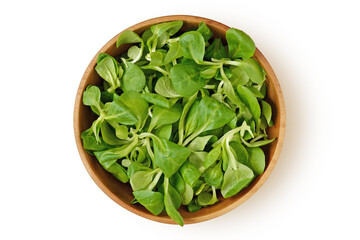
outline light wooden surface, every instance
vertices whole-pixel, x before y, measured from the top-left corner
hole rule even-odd
[[[263,148],[266,155],[267,166],[263,174],[255,179],[249,186],[236,195],[230,198],[224,199],[220,196],[220,201],[213,205],[202,209],[193,213],[188,212],[186,208],[182,206],[179,210],[184,219],[185,224],[195,223],[205,221],[222,215],[240,205],[252,196],[263,184],[269,176],[274,168],[279,156],[284,140],[285,134],[286,120],[284,100],[280,86],[275,74],[267,60],[257,48],[254,56],[266,71],[267,75],[267,95],[266,99],[271,105],[273,109],[274,126],[268,130],[269,138],[278,137],[275,141]],[[82,94],[88,84],[95,85],[100,85],[102,81],[94,69],[96,62],[97,54],[91,61],[82,78],[76,96],[74,111],[74,129],[76,142],[79,153],[83,163],[88,172],[97,185],[101,188],[104,193],[121,206],[138,215],[156,221],[164,223],[175,224],[165,213],[156,216],[152,214],[139,204],[131,204],[133,197],[130,185],[122,183],[116,179],[102,168],[95,157],[86,153],[82,146],[82,142],[80,137],[81,133],[90,127],[94,117],[91,112],[90,108],[82,104]],[[200,17],[183,15],[174,15],[155,18],[142,22],[128,28],[130,30],[141,33],[150,26],[162,22],[180,20],[185,21],[182,30],[190,28],[196,28],[200,22],[204,21],[217,37],[222,37],[224,40],[225,32],[229,27],[213,20]],[[100,49],[98,53],[105,52],[114,56],[119,55],[126,50],[126,45],[119,48],[114,47],[120,32]]]

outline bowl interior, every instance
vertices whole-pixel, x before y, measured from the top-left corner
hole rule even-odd
[[[266,168],[263,174],[255,179],[250,185],[235,196],[225,199],[219,195],[219,202],[211,206],[202,209],[196,212],[191,213],[183,206],[178,210],[183,217],[185,224],[200,222],[219,216],[233,209],[245,201],[259,189],[272,171],[277,160],[282,146],[285,130],[285,111],[283,98],[279,84],[271,67],[261,52],[257,49],[254,56],[266,71],[267,75],[267,93],[266,100],[272,105],[274,126],[268,129],[268,133],[270,138],[276,137],[276,140],[263,148],[266,155]],[[80,137],[81,133],[90,127],[95,118],[89,107],[82,105],[82,93],[88,85],[101,85],[103,81],[94,69],[96,64],[96,55],[90,63],[84,74],[79,86],[76,98],[74,113],[74,127],[77,146],[82,160],[88,172],[98,186],[113,200],[123,207],[143,217],[160,222],[167,223],[175,223],[164,213],[157,216],[152,214],[139,204],[131,204],[133,197],[131,188],[129,184],[125,184],[117,180],[109,173],[103,169],[95,157],[88,154],[82,147],[82,142]],[[145,21],[128,28],[128,29],[140,34],[152,25],[162,22],[178,20],[183,20],[184,24],[181,31],[198,27],[199,23],[204,21],[213,32],[216,37],[220,37],[225,41],[225,32],[229,27],[218,22],[208,19],[199,17],[178,15],[155,18]],[[123,46],[116,48],[115,44],[119,34],[109,41],[99,52],[104,52],[116,57],[126,51],[129,46]]]

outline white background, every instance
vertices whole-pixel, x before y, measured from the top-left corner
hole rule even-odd
[[[359,179],[360,158],[359,153],[359,94],[360,15],[355,1],[242,1],[238,0],[206,1],[185,0],[179,1],[74,1],[1,1],[0,6],[0,128],[0,239],[195,239],[295,239],[359,239],[360,214]],[[277,165],[269,179],[257,193],[241,206],[225,215],[206,222],[181,227],[163,224],[144,219],[127,211],[108,198],[94,183],[83,166],[76,148],[73,133],[73,107],[78,84],[90,60],[103,45],[120,31],[136,23],[154,17],[174,14],[183,14],[203,16],[243,30],[251,36],[271,64],[277,75],[284,94],[287,111],[287,128],[285,144]]]

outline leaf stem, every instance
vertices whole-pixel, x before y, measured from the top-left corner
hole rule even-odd
[[[222,62],[217,62],[205,61],[201,61],[203,62],[198,62],[199,65],[205,65],[214,66],[218,66],[222,65]]]
[[[178,38],[170,38],[167,40],[167,44],[168,43],[178,42],[180,38],[181,37],[176,37]]]
[[[169,76],[170,74],[170,73],[158,66],[151,66],[148,65],[140,67],[143,69],[148,69],[155,70],[163,74],[164,75]]]
[[[239,58],[238,61],[234,60],[232,60],[224,58],[222,59],[218,59],[212,58],[211,60],[216,63],[219,63],[229,65],[238,66],[243,65],[243,64]]]
[[[250,141],[250,143],[253,143],[262,138],[264,138],[268,136],[267,134],[261,134],[257,136]]]
[[[147,190],[151,190],[149,191],[153,190],[153,189],[157,184],[160,178],[163,173],[160,169],[161,168],[158,168],[154,170],[158,170],[158,171],[155,177],[151,183],[148,187]]]
[[[140,59],[142,56],[143,51],[144,47],[144,43],[142,39],[141,41],[140,54],[138,54],[137,58],[132,60],[131,63],[135,63],[140,60]]]
[[[127,60],[125,58],[121,58],[121,59],[124,63],[125,67],[128,68]]]
[[[224,80],[225,81],[229,81],[230,83],[230,81],[227,77],[224,71],[223,64],[221,64],[220,71],[221,76]]]
[[[220,93],[222,92],[222,88],[223,88],[224,81],[221,81],[218,86],[217,92]]]
[[[217,87],[214,85],[206,85],[202,88],[207,89],[214,89]]]
[[[149,155],[152,161],[153,161],[154,157],[154,154],[151,148],[150,142],[148,138],[146,139],[145,140],[145,144]],[[153,164],[154,166],[154,163]]]
[[[239,66],[243,65],[243,63],[238,61],[224,61],[223,63],[227,65]]]
[[[229,143],[232,137],[231,135],[231,138],[229,137],[226,138],[224,144],[226,152],[226,153],[228,156],[229,163],[228,161],[229,166],[231,166],[231,168],[235,170],[237,169],[236,162],[237,161],[232,151],[231,151]]]
[[[192,96],[190,97],[188,101],[185,105],[183,109],[181,117],[180,116],[178,131],[179,139],[178,143],[180,146],[183,142],[184,138],[184,125],[186,116],[190,108],[194,102],[197,96],[198,92],[197,92]]]
[[[232,136],[236,133],[241,131],[242,130],[242,126],[241,126],[239,127],[238,127],[229,131],[222,136],[219,140],[212,144],[213,147],[217,147],[216,146],[223,143],[226,139],[227,138],[229,138],[231,136],[232,139]]]
[[[159,38],[156,37],[154,41],[153,42],[151,50],[151,52],[155,52],[156,51],[157,43],[157,39]],[[155,35],[157,36],[157,34]]]
[[[148,137],[157,139],[158,140],[159,140],[157,136],[153,134],[148,132],[145,132],[140,134],[137,136],[141,139]]]
[[[245,141],[241,135],[240,134],[240,138],[243,143],[248,147],[258,147],[263,146],[272,142],[277,138],[275,137],[276,138],[266,140],[258,141],[250,143],[249,144],[246,140]]]
[[[188,144],[195,138],[202,133],[203,129],[202,127],[201,129],[200,129],[189,136],[182,145],[182,146],[186,146]]]

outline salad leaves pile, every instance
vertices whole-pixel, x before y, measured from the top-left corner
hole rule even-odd
[[[83,104],[90,107],[96,118],[89,129],[82,133],[83,147],[91,154],[95,155],[102,167],[120,181],[131,185],[134,197],[133,204],[139,203],[156,216],[164,211],[176,222],[182,226],[183,220],[177,209],[184,204],[191,213],[216,203],[220,194],[225,198],[231,197],[246,187],[257,176],[263,173],[266,166],[265,155],[260,147],[273,141],[269,139],[265,129],[273,125],[271,105],[264,100],[266,93],[265,72],[256,60],[252,58],[255,51],[255,45],[252,39],[242,31],[231,27],[226,33],[226,44],[219,38],[215,38],[212,32],[203,21],[196,29],[180,33],[183,21],[174,21],[161,23],[150,27],[140,36],[134,32],[127,30],[120,35],[115,45],[130,44],[131,46],[126,53],[114,57],[104,53],[99,53],[95,70],[104,81],[102,86],[88,86],[83,94]]]

